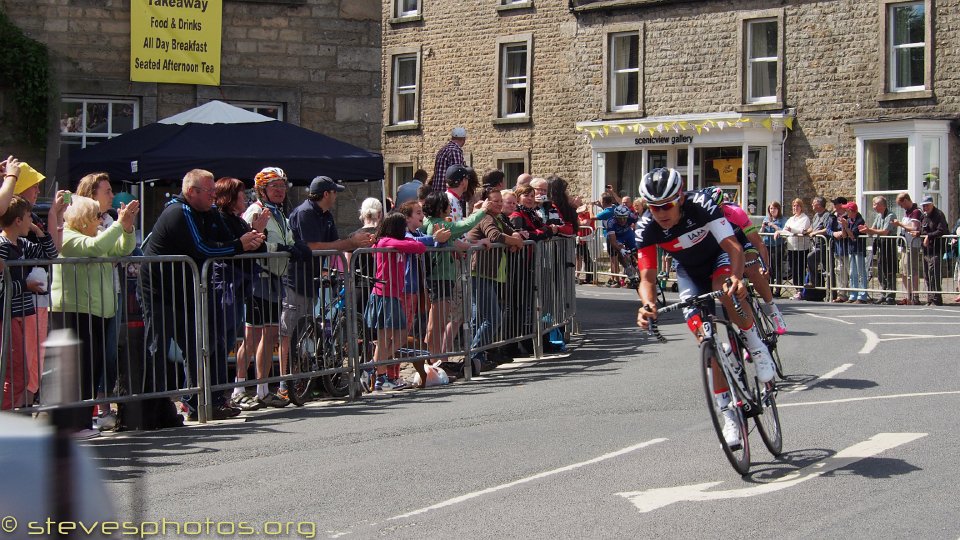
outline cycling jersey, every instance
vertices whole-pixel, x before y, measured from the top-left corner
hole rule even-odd
[[[648,210],[637,225],[635,234],[639,253],[639,269],[644,270],[655,269],[657,265],[657,247],[664,249],[692,277],[704,277],[712,275],[721,269],[717,267],[718,260],[725,260],[720,256],[726,252],[720,246],[720,242],[734,234],[734,230],[724,215],[722,209],[703,192],[686,192],[681,207],[680,221],[669,229],[664,230],[652,217]]]
[[[734,234],[739,243],[743,246],[745,252],[759,253],[754,245],[748,240],[747,235],[758,231],[758,227],[754,225],[747,213],[741,207],[729,202],[721,202],[720,205],[724,215],[734,229]],[[700,191],[708,197],[712,196],[713,191],[710,188]]]
[[[636,249],[636,238],[632,225],[637,223],[637,219],[631,214],[626,221],[621,224],[616,217],[608,219],[605,224],[606,234],[613,233],[618,242],[628,249]]]

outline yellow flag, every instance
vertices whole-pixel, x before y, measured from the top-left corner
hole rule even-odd
[[[784,123],[788,129],[793,129],[794,117],[789,117],[789,116],[784,118]]]

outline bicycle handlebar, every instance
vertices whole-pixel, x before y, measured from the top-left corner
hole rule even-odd
[[[663,307],[657,311],[658,315],[690,307],[694,307],[711,300],[717,299],[725,294],[723,290],[719,290],[697,296],[688,298],[679,302]],[[667,340],[658,330],[655,320],[650,320],[649,325],[648,334],[654,337],[661,343],[665,343]],[[739,301],[734,295],[733,300],[734,307],[736,311],[742,318],[747,318]],[[727,285],[731,283],[728,278]]]

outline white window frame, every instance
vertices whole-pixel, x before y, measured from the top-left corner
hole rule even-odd
[[[384,75],[383,88],[387,90],[382,93],[383,103],[382,109],[383,113],[382,119],[384,132],[417,130],[420,126],[422,77],[422,48],[419,44],[414,46],[390,48],[384,51],[384,57],[389,59],[389,63],[385,67],[383,71]],[[399,81],[396,76],[396,68],[399,58],[409,58],[416,57],[416,67],[414,96],[414,114],[412,120],[397,121],[398,105],[398,90],[408,93],[410,88],[398,88]]]
[[[948,217],[948,222],[953,224],[955,217],[950,202],[954,196],[952,192],[954,188],[946,175],[951,158],[949,153],[951,134],[950,120],[921,120],[917,119],[887,122],[870,122],[851,125],[856,141],[856,201],[862,207],[869,207],[869,197],[876,195],[894,196],[902,190],[892,190],[879,191],[866,189],[868,172],[867,153],[867,145],[869,141],[907,139],[907,191],[915,202],[920,201],[925,194],[933,196],[936,204]],[[936,187],[924,184],[924,180],[935,166],[940,174]],[[924,154],[925,148],[937,158],[932,160]],[[899,208],[891,207],[894,212]]]
[[[641,64],[641,36],[639,30],[627,32],[608,33],[608,54],[607,61],[609,68],[608,74],[609,78],[608,82],[610,111],[615,112],[626,112],[639,111],[642,79]],[[637,103],[618,105],[617,84],[617,76],[632,73],[637,73]],[[637,37],[637,59],[638,63],[636,67],[619,68],[616,63],[619,39],[628,42],[629,37]]]
[[[927,56],[926,52],[927,42],[927,34],[926,7],[923,1],[889,4],[886,11],[887,23],[887,42],[888,68],[887,72],[888,80],[888,87],[893,93],[904,92],[921,91],[926,89],[926,82],[920,85],[904,86],[897,86],[897,75],[899,68],[897,53],[902,50],[921,48],[924,49],[924,69],[926,69]],[[913,8],[918,6],[924,9],[924,41],[899,44],[895,44],[896,34],[896,23],[895,14],[898,9],[905,8]]]
[[[391,63],[392,77],[391,90],[390,125],[398,125],[417,124],[419,115],[419,88],[420,58],[419,53],[408,53],[393,55]],[[414,77],[414,81],[412,85],[402,86],[400,84],[399,70],[401,62],[408,62],[413,61]],[[413,101],[414,103],[411,118],[407,119],[399,119],[399,113],[400,109],[399,104],[401,96],[407,95],[413,95]]]
[[[531,170],[530,163],[530,155],[529,151],[520,150],[522,151],[494,152],[494,157],[496,168],[506,173],[505,164],[521,164],[523,172]],[[516,179],[515,175],[512,179],[509,175],[505,177],[505,184],[512,187]]]
[[[746,32],[747,40],[745,48],[745,56],[744,60],[746,63],[745,69],[746,81],[746,103],[751,104],[774,103],[777,101],[777,89],[779,81],[775,79],[775,85],[770,95],[756,96],[753,95],[753,66],[760,63],[767,64],[774,63],[777,68],[777,73],[779,73],[779,46],[777,56],[767,57],[752,57],[755,28],[759,25],[773,24],[777,31],[777,41],[779,44],[780,38],[780,31],[776,18],[765,18],[763,19],[754,19],[746,21]]]
[[[394,17],[398,19],[409,17],[416,17],[421,15],[421,4],[420,0],[413,0],[415,7],[413,10],[404,10],[404,4],[405,0],[394,0],[394,10],[393,8]]]
[[[497,45],[496,88],[497,93],[495,111],[495,118],[502,122],[527,122],[532,116],[532,76],[533,42],[532,33],[520,36],[509,36],[498,38]],[[522,77],[514,77],[512,81],[507,78],[510,56],[509,51],[514,50],[520,47],[524,47],[526,70]],[[524,88],[524,110],[520,112],[508,112],[509,98],[512,90]]]
[[[284,103],[252,102],[228,101],[229,104],[243,109],[252,112],[275,119],[280,121],[284,121]],[[274,113],[270,113],[271,109],[277,111]]]
[[[133,107],[132,122],[131,130],[140,127],[140,100],[132,98],[110,98],[79,96],[62,96],[61,101],[61,111],[63,105],[67,103],[80,103],[82,112],[77,124],[82,128],[78,131],[65,132],[61,126],[59,140],[61,144],[75,144],[79,140],[81,148],[104,141],[124,133],[113,130],[113,105],[129,105]],[[107,104],[107,132],[87,132],[87,113],[89,104]]]

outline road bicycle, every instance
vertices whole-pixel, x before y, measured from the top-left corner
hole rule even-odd
[[[621,248],[619,255],[619,259],[623,272],[627,279],[627,288],[634,290],[638,290],[640,283],[637,254],[638,249]],[[662,280],[659,274],[656,281],[656,290],[655,292],[657,300],[659,306],[665,306],[666,302]]]
[[[327,275],[317,279],[322,298],[330,298],[323,301],[320,310],[311,317],[304,317],[299,321],[295,330],[291,348],[291,373],[306,375],[291,380],[290,399],[297,405],[313,398],[318,382],[331,397],[345,397],[350,394],[351,384],[355,374],[350,359],[351,354],[348,326],[351,311],[347,308],[346,287],[343,275],[338,271],[330,270]],[[368,335],[372,332],[365,327],[361,310],[357,309],[355,313],[355,340],[357,353],[361,361],[372,358],[372,347],[376,337]],[[371,285],[379,281],[374,278],[357,274],[357,280]],[[320,375],[311,375],[322,371]]]
[[[782,431],[776,402],[777,388],[773,381],[761,385],[757,379],[755,365],[746,353],[746,347],[735,325],[730,321],[714,314],[715,300],[726,293],[720,290],[711,293],[689,298],[658,310],[658,315],[687,308],[700,310],[702,322],[698,332],[702,339],[700,343],[701,370],[707,404],[713,425],[726,457],[735,470],[744,475],[749,471],[751,460],[749,441],[750,430],[748,420],[752,418],[762,440],[773,456],[778,457],[782,452]],[[732,412],[740,437],[740,446],[727,444],[723,430],[727,412]],[[721,406],[715,398],[714,371],[718,369],[726,383],[730,396],[729,404]],[[651,321],[649,333],[662,343],[667,341],[660,333],[655,322]],[[740,315],[744,316],[740,303],[734,298],[735,308]]]

